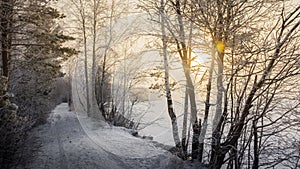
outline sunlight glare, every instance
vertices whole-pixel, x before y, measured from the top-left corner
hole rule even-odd
[[[216,44],[216,48],[218,52],[223,53],[224,53],[225,47],[224,43],[222,41],[218,41]]]

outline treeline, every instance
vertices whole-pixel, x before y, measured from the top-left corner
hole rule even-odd
[[[70,64],[70,68],[72,73],[72,85],[75,110],[86,112],[88,116],[99,119],[105,120],[113,125],[122,126],[135,129],[138,128],[139,117],[134,117],[133,108],[139,100],[129,98],[130,89],[132,86],[129,81],[132,77],[132,68],[125,66],[135,57],[132,51],[128,50],[126,46],[130,43],[136,43],[131,38],[129,34],[133,35],[134,30],[132,29],[133,23],[128,23],[127,27],[125,21],[122,25],[122,21],[118,23],[118,20],[121,20],[130,13],[130,4],[120,0],[105,1],[99,0],[85,0],[81,1],[73,0],[63,2],[64,6],[70,7],[63,11],[71,17],[66,19],[65,27],[72,28],[68,30],[70,34],[75,34],[76,38],[75,46],[79,47],[81,53]],[[127,45],[124,39],[129,40]]]
[[[58,100],[56,89],[57,79],[63,77],[60,64],[77,52],[73,48],[63,47],[63,43],[74,38],[65,36],[59,25],[59,20],[65,17],[55,9],[49,6],[50,1],[42,0],[29,1],[15,0],[1,0],[0,3],[1,17],[0,15],[1,25],[0,29],[1,37],[1,62],[0,66],[1,70],[0,107],[0,164],[1,168],[8,168],[15,164],[15,152],[23,143],[27,131],[35,125],[41,124],[46,122],[47,114],[62,100]]]

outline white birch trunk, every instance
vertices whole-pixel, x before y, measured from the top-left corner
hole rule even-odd
[[[85,79],[86,97],[86,111],[88,116],[91,116],[91,114],[90,107],[91,109],[90,102],[90,92],[89,87],[88,70],[88,63],[87,48],[87,44],[86,27],[86,23],[85,12],[83,4],[81,0],[80,1],[81,15],[82,23],[82,27],[84,43],[84,65]]]
[[[205,135],[206,135],[208,124],[208,118],[210,106],[210,99],[211,91],[212,77],[214,68],[215,56],[216,51],[212,47],[212,55],[210,67],[209,72],[209,76],[208,80],[206,96],[205,105],[205,109],[203,121],[200,135],[199,140],[200,149],[199,154],[200,152],[199,156],[200,156],[199,160],[202,161],[204,146]]]
[[[164,0],[161,0],[160,14],[161,18],[161,27],[162,33],[163,51],[164,66],[165,72],[165,84],[167,101],[168,111],[170,117],[172,122],[172,125],[173,137],[176,147],[180,147],[180,140],[178,130],[177,119],[175,114],[174,111],[171,94],[169,80],[169,68],[167,54],[167,42],[166,38],[165,25],[164,4]]]

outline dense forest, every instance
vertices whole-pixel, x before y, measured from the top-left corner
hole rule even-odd
[[[224,168],[300,168],[300,162],[300,81],[300,3],[296,0],[279,1],[275,0],[136,0],[0,0],[1,37],[0,90],[0,168],[9,168],[15,166],[19,150],[25,143],[27,133],[37,126],[45,124],[50,113],[60,102],[67,102],[71,111],[84,113],[90,118],[116,126],[120,126],[136,131],[134,135],[147,127],[159,122],[159,119],[147,119],[147,114],[162,108],[158,106],[157,100],[163,99],[164,112],[168,117],[168,123],[173,143],[170,151],[183,161],[198,162],[198,168],[206,167],[215,169]]]

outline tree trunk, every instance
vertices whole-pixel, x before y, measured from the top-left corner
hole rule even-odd
[[[106,64],[106,60],[107,56],[106,52],[108,51],[105,50],[104,56],[103,58],[102,69],[100,84],[100,107],[99,107],[101,112],[104,117],[106,116],[106,113],[104,107],[104,85],[106,73],[105,75]]]
[[[186,79],[187,85],[187,89],[189,97],[191,110],[191,122],[193,126],[193,131],[192,156],[194,159],[198,158],[199,138],[200,133],[198,120],[197,119],[197,111],[195,95],[194,87],[190,74],[190,70],[185,62],[183,62],[184,72]]]
[[[100,99],[99,104],[101,105],[98,105],[103,117],[107,117],[107,113],[104,106],[106,99],[105,101],[104,90],[104,85],[106,78],[107,57],[107,56],[112,39],[112,33],[113,21],[114,13],[115,3],[116,2],[112,1],[110,14],[109,17],[109,32],[108,38],[106,34],[104,35],[105,37],[106,46],[104,50],[104,53],[102,65],[102,70],[100,82]],[[111,94],[112,98],[111,99],[111,112],[114,112],[115,108],[114,101],[114,97],[112,92]],[[114,79],[112,85],[112,90],[111,90],[113,93],[114,89],[113,91]]]
[[[88,61],[87,48],[87,44],[86,27],[85,12],[84,7],[81,1],[80,0],[81,4],[81,11],[82,27],[84,43],[84,63],[85,79],[86,95],[86,107],[87,115],[90,116],[91,116],[90,97],[89,83],[88,74]]]
[[[224,122],[224,118],[222,115],[223,94],[224,90],[223,85],[223,63],[224,51],[218,49],[218,61],[217,59],[218,66],[217,85],[217,93],[216,110],[213,121],[212,136],[212,141],[211,145],[212,149],[212,153],[211,157],[212,161],[217,163],[222,162],[224,161],[217,161],[217,162],[214,160],[220,160],[220,157],[226,156],[220,153],[221,149],[220,145],[222,132],[221,134],[221,125],[223,120]],[[222,43],[220,40],[215,43],[215,47],[218,48],[218,43]],[[213,166],[216,166],[218,164],[213,164]]]
[[[98,107],[96,99],[96,94],[95,90],[96,86],[95,84],[96,78],[96,45],[97,27],[97,12],[98,8],[96,0],[93,0],[93,33],[92,56],[92,66],[91,83],[91,107],[93,115],[98,117],[99,115],[94,114],[96,113],[96,112],[95,108]]]
[[[188,98],[189,94],[188,96],[187,86],[186,85],[185,96],[184,106],[184,110],[183,115],[184,113],[183,119],[183,123],[182,138],[182,148],[184,157],[186,158],[187,154],[187,146],[188,148],[187,139],[187,126],[188,110]]]
[[[9,64],[11,45],[11,34],[10,36],[11,29],[13,10],[13,5],[11,1],[12,0],[3,0],[1,3],[1,45],[2,49],[1,53],[2,59],[2,75],[8,78],[9,76]]]
[[[172,122],[173,137],[176,147],[179,148],[181,147],[178,130],[177,119],[176,115],[174,112],[173,105],[170,88],[169,79],[169,70],[167,54],[167,42],[165,29],[165,25],[164,4],[164,0],[161,0],[160,12],[161,18],[161,27],[162,33],[163,51],[164,64],[165,72],[165,80],[166,96],[167,100],[168,112]]]
[[[259,158],[258,143],[258,133],[256,123],[257,125],[257,120],[254,120],[253,123],[253,134],[254,138],[253,147],[253,155],[254,157],[252,169],[258,169],[259,165]]]
[[[179,42],[177,39],[177,46],[178,52],[182,60],[182,64],[184,72],[185,78],[186,76],[186,81],[187,89],[189,97],[191,110],[191,122],[193,125],[193,131],[197,133],[193,133],[192,153],[192,157],[197,158],[198,156],[198,152],[199,136],[200,132],[199,128],[199,124],[197,120],[197,107],[196,102],[195,91],[192,79],[191,78],[190,64],[191,60],[191,51],[188,50],[190,49],[186,44],[186,39],[184,26],[183,21],[183,17],[180,9],[181,5],[179,0],[176,0],[176,4],[174,4],[176,8],[177,18],[179,26]],[[190,29],[190,34],[192,33],[192,29]],[[190,44],[191,38],[191,37],[190,37],[189,42]]]
[[[217,62],[218,67],[217,82],[217,97],[216,106],[216,110],[213,121],[213,130],[215,130],[219,122],[220,118],[222,114],[223,95],[224,90],[223,83],[223,61],[224,53],[222,52],[218,52],[218,58]]]
[[[198,122],[197,118],[193,125],[193,131],[192,146],[192,159],[197,159],[199,154],[199,138],[201,130],[201,120]]]
[[[221,169],[221,167],[222,167],[225,156],[225,154],[220,152],[217,152],[215,156],[214,156],[215,158],[212,162],[211,160],[210,167],[212,169]]]
[[[208,118],[210,106],[210,97],[211,93],[212,77],[213,72],[214,68],[215,56],[215,51],[216,50],[212,49],[212,54],[211,63],[209,71],[209,75],[206,94],[205,106],[205,110],[204,115],[203,122],[201,130],[201,133],[199,139],[199,160],[201,163],[203,158],[204,144],[205,137],[207,130],[208,122]]]

